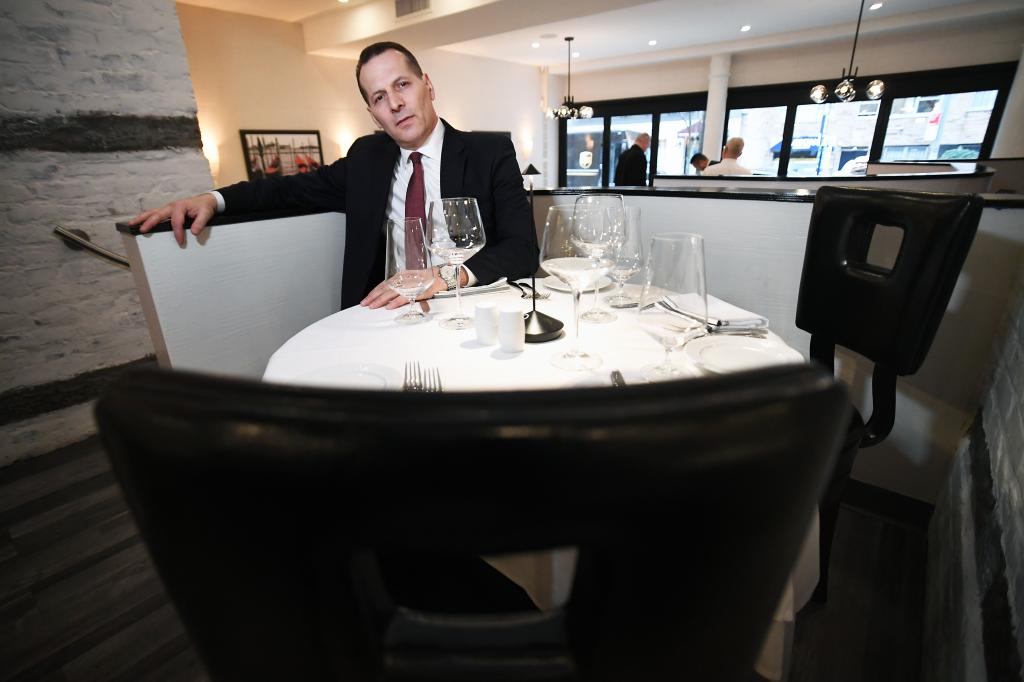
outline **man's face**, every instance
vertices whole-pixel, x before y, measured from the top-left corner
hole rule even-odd
[[[361,69],[359,83],[368,98],[368,111],[376,123],[401,147],[407,149],[416,149],[426,141],[437,122],[437,115],[433,107],[434,92],[428,76],[418,77],[403,54],[394,50],[388,50],[365,63]]]
[[[702,171],[706,169],[708,165],[709,161],[706,159],[699,159],[694,162],[694,166],[697,170]]]

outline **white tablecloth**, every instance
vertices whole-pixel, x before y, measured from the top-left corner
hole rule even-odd
[[[455,299],[431,300],[431,321],[415,325],[399,325],[393,322],[397,311],[352,307],[320,320],[291,338],[270,358],[263,380],[284,383],[344,386],[353,369],[362,366],[387,379],[389,388],[400,389],[402,367],[409,359],[440,370],[445,390],[467,391],[554,388],[610,384],[609,370],[620,369],[628,383],[642,381],[641,367],[660,361],[664,353],[661,345],[638,329],[636,308],[616,310],[617,320],[606,324],[581,323],[583,350],[599,354],[604,362],[598,369],[576,373],[551,366],[549,357],[573,347],[574,337],[571,295],[552,291],[550,299],[537,301],[537,309],[564,322],[566,335],[556,341],[527,345],[522,353],[506,354],[497,347],[478,344],[474,330],[449,331],[439,328],[436,320],[455,309]],[[818,581],[818,521],[816,512],[809,524],[807,537],[777,610],[756,668],[761,675],[773,680],[786,679],[795,613],[806,603]],[[574,555],[569,551],[492,559],[492,563],[524,587],[542,608],[565,601],[571,584]],[[463,309],[471,315],[477,302],[487,301],[528,310],[531,302],[521,298],[518,291],[512,290],[463,297]],[[681,352],[676,352],[676,362],[687,365],[696,377],[702,371]],[[581,306],[584,311],[593,301],[593,294],[584,294]]]

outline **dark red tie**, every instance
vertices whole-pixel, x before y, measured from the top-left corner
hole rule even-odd
[[[412,152],[409,158],[413,165],[413,173],[408,185],[405,206],[405,218],[420,218],[426,228],[424,172],[421,161],[422,154],[418,152]],[[407,230],[405,237],[406,269],[423,269],[427,266],[423,261],[423,234],[418,230]]]

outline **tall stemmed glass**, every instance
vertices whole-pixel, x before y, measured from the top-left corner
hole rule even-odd
[[[389,286],[400,295],[409,301],[409,307],[401,312],[394,320],[401,324],[413,324],[428,320],[427,316],[416,302],[416,298],[430,287],[434,280],[426,245],[425,233],[422,219],[417,217],[400,220],[387,220],[387,230],[386,278]]]
[[[666,355],[661,363],[642,367],[644,377],[651,381],[655,381],[691,375],[693,371],[688,367],[673,363],[671,356],[673,350],[682,348],[690,340],[706,334],[707,308],[706,279],[703,238],[695,234],[659,234],[653,238],[644,270],[644,283],[639,307],[638,320],[641,328],[663,346]],[[660,304],[663,300],[678,310],[686,311],[686,315],[670,311]]]
[[[615,294],[605,298],[605,303],[614,308],[629,308],[638,305],[638,298],[625,294],[624,287],[626,281],[641,271],[643,264],[643,257],[641,225],[641,211],[639,207],[629,206],[624,209],[624,220],[621,231],[617,232],[611,275],[619,284]]]
[[[464,262],[485,246],[486,238],[477,202],[474,197],[459,197],[430,202],[428,221],[431,227],[430,251],[447,263],[456,266],[456,290],[457,312],[441,321],[440,326],[445,329],[458,330],[474,328],[473,318],[463,312],[461,301],[461,279]]]
[[[586,208],[596,208],[607,209],[616,230],[623,224],[624,202],[622,195],[616,194],[592,194],[577,195],[575,202],[575,207]],[[606,323],[616,320],[616,314],[601,308],[598,293],[600,287],[599,280],[594,282],[594,306],[583,313],[582,318],[589,322]]]
[[[576,340],[574,349],[551,357],[553,366],[569,370],[585,370],[601,366],[601,357],[581,351],[580,340],[580,299],[582,291],[590,286],[610,271],[612,264],[609,253],[614,238],[613,221],[607,210],[592,207],[552,206],[549,210],[540,252],[541,266],[547,272],[557,277],[572,289]]]

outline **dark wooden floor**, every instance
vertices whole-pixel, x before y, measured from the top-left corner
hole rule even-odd
[[[93,439],[0,471],[0,679],[60,681],[178,681],[207,679],[154,571],[98,443]],[[840,517],[834,551],[829,605],[798,616],[791,681],[912,681],[918,679],[924,573],[925,533],[847,506]]]

